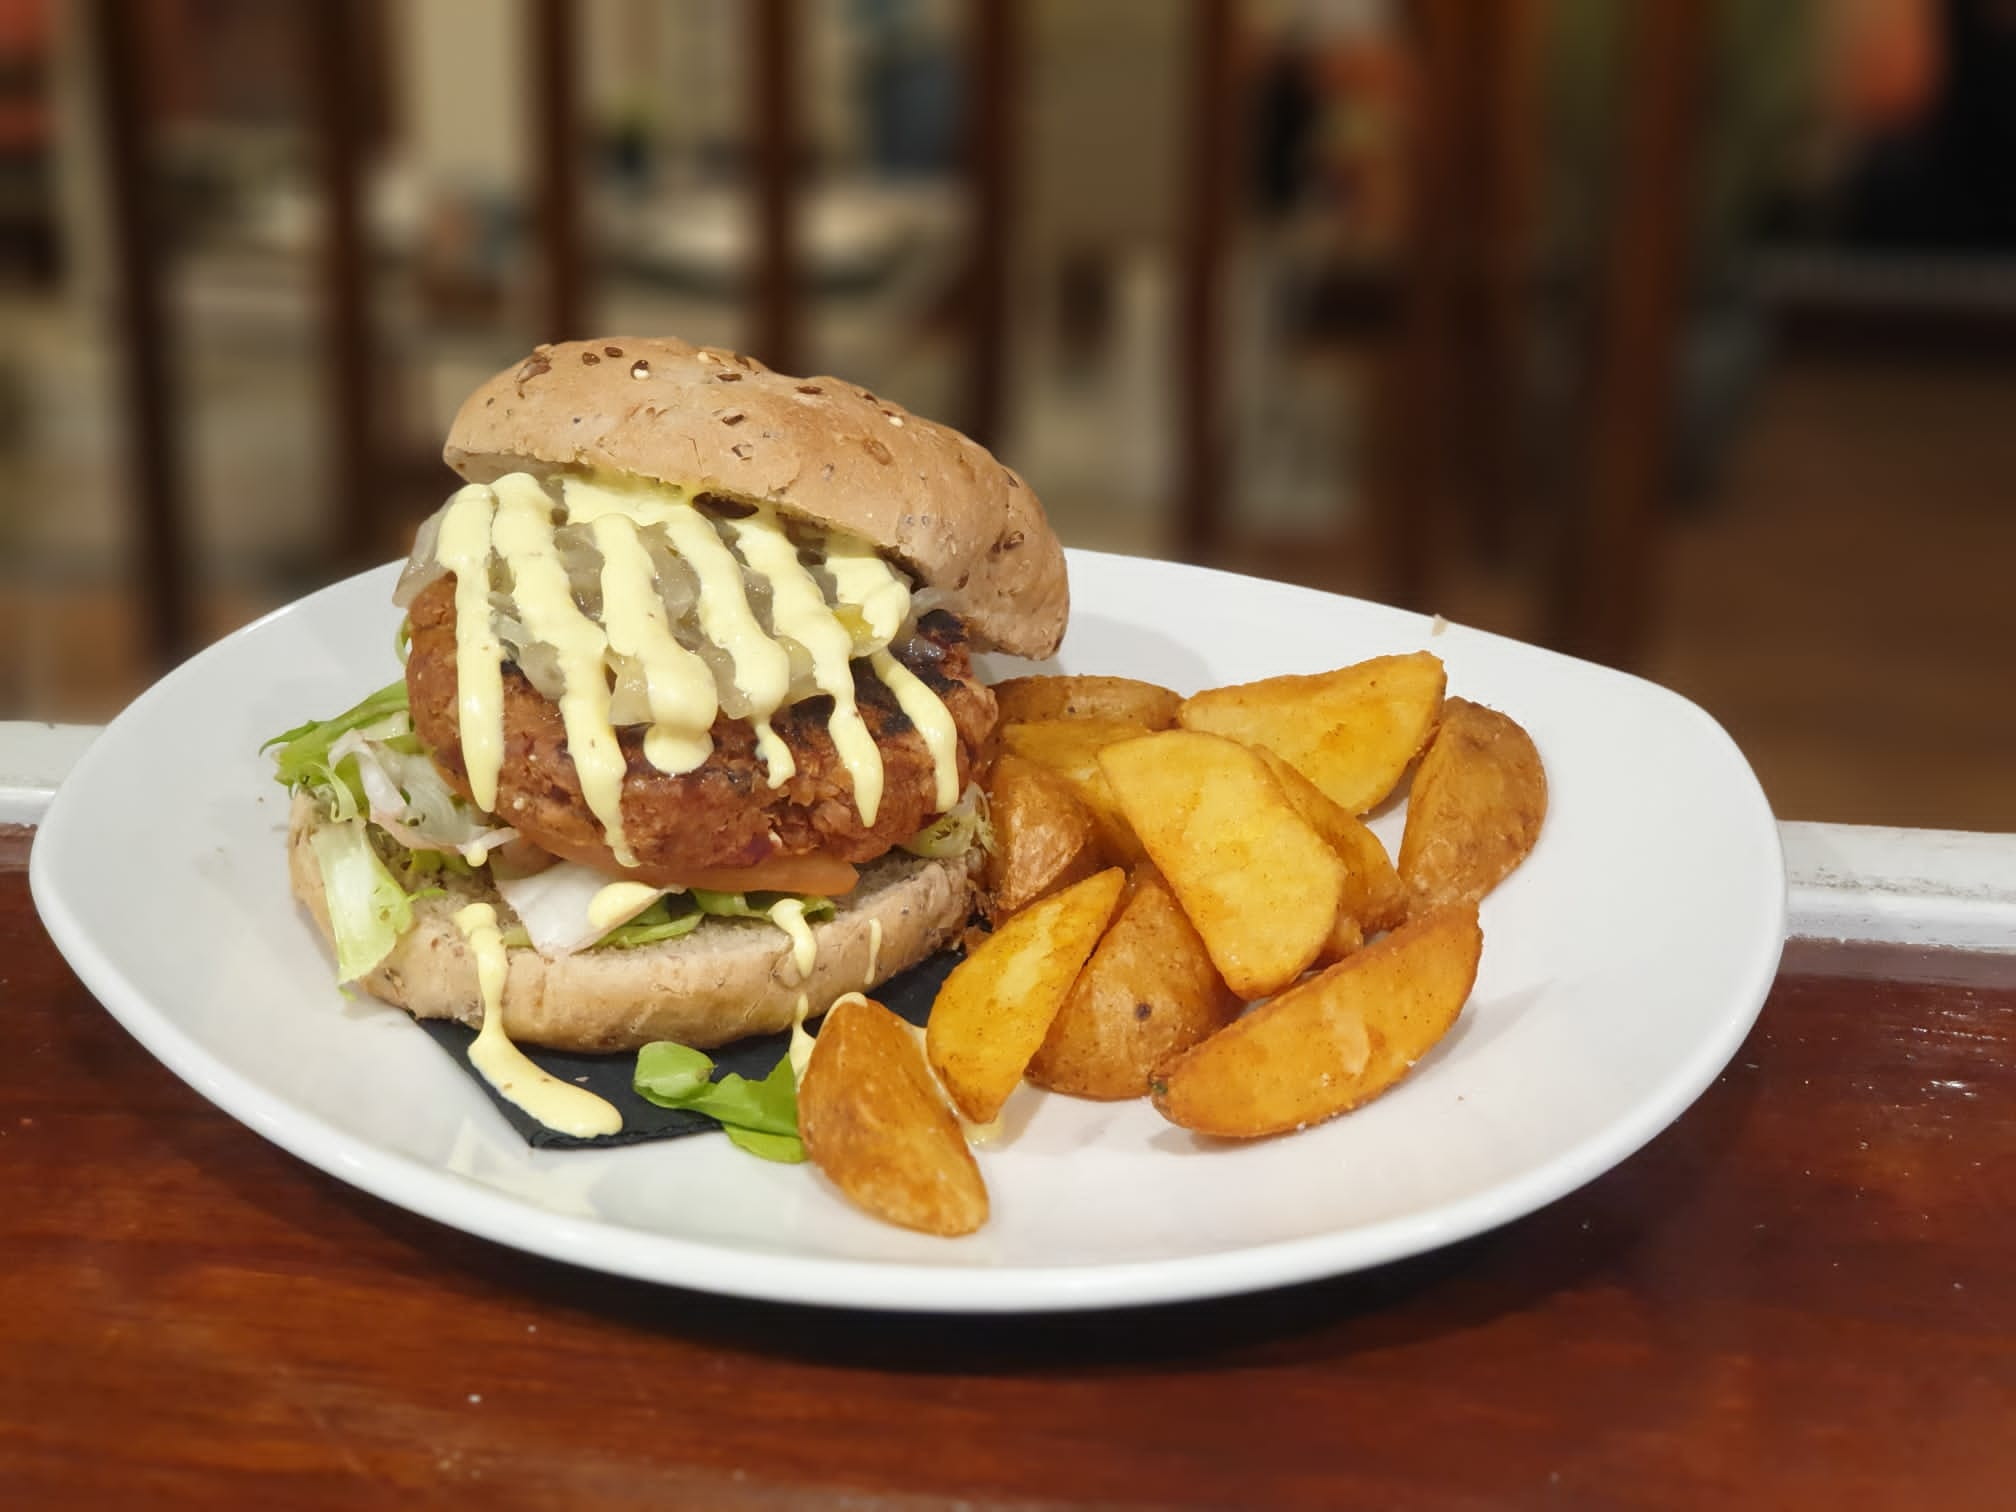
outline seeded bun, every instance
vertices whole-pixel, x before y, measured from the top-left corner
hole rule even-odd
[[[1031,488],[976,442],[837,378],[789,378],[744,355],[667,338],[616,338],[546,345],[476,389],[453,421],[443,452],[449,465],[471,481],[486,482],[515,470],[576,466],[612,471],[780,506],[783,511],[863,538],[890,554],[962,618],[976,646],[1039,659],[1055,653],[1070,607],[1063,553]]]
[[[506,1031],[517,1042],[581,1052],[627,1052],[659,1039],[703,1049],[790,1027],[799,994],[807,994],[815,1017],[845,992],[870,990],[953,941],[969,917],[972,885],[964,858],[929,860],[898,851],[867,866],[855,891],[839,899],[836,917],[811,927],[819,950],[809,983],[799,981],[787,936],[765,920],[711,918],[685,937],[633,949],[586,951],[551,960],[530,948],[511,948],[502,1005]],[[483,1018],[473,955],[451,916],[471,901],[500,902],[494,889],[480,876],[445,879],[446,894],[414,901],[414,924],[382,963],[353,986],[422,1018],[449,1018],[476,1027]],[[323,820],[312,797],[297,793],[290,814],[289,868],[293,890],[333,946],[320,873],[310,839]],[[873,939],[875,921],[882,927],[879,949]]]

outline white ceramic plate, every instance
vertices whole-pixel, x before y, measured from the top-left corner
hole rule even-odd
[[[1397,1089],[1359,1112],[1298,1136],[1236,1147],[1201,1144],[1141,1104],[1092,1104],[1023,1088],[1009,1104],[1007,1141],[981,1153],[994,1215],[980,1235],[952,1242],[913,1235],[861,1216],[809,1168],[768,1165],[707,1137],[607,1151],[534,1152],[402,1012],[338,995],[321,943],[288,894],[284,860],[285,798],[256,747],[306,717],[330,715],[396,675],[390,569],[353,578],[268,617],[191,660],[107,728],[56,797],[31,858],[32,891],[53,938],[92,992],[170,1069],[254,1130],[344,1181],[462,1230],[587,1267],[706,1290],[805,1303],[943,1311],[1085,1308],[1227,1294],[1354,1270],[1437,1247],[1524,1215],[1623,1161],[1683,1111],[1735,1052],[1773,981],[1785,921],[1778,832],[1756,780],[1728,736],[1698,708],[1659,686],[1517,643],[1354,600],[1180,566],[1073,552],[1074,611],[1063,667],[1137,675],[1184,690],[1429,646],[1446,661],[1451,691],[1509,710],[1529,728],[1548,766],[1552,805],[1538,849],[1484,905],[1485,954],[1474,998],[1454,1031]],[[1374,825],[1397,847],[1400,813]]]

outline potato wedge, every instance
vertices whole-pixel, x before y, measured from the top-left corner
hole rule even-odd
[[[1117,1100],[1146,1096],[1150,1072],[1157,1064],[1207,1037],[1237,1016],[1243,1005],[1224,983],[1199,936],[1164,879],[1145,865],[1135,875],[1133,890],[1071,988],[1026,1072],[1028,1079],[1052,1090],[1092,1099]]]
[[[1409,895],[1382,843],[1368,827],[1336,804],[1286,760],[1264,746],[1254,747],[1293,806],[1345,861],[1349,874],[1342,906],[1344,914],[1357,926],[1360,937],[1393,928],[1406,919]]]
[[[1212,735],[1177,729],[1107,746],[1097,757],[1127,818],[1199,933],[1227,985],[1244,1000],[1265,996],[1288,985],[1317,958],[1336,924],[1347,877],[1346,865],[1291,805],[1261,759],[1244,745]]]
[[[1383,802],[1433,735],[1447,683],[1441,660],[1428,652],[1376,658],[1324,674],[1285,676],[1202,692],[1184,701],[1178,716],[1182,727],[1269,748],[1287,760],[1351,815],[1361,815]]]
[[[1333,964],[1361,949],[1365,942],[1365,934],[1358,922],[1346,911],[1341,911],[1317,959],[1319,965]]]
[[[1202,1133],[1235,1138],[1256,1137],[1310,1126],[1362,1104],[1397,1082],[1456,1022],[1474,984],[1482,943],[1475,905],[1457,905],[1429,913],[1255,1009],[1217,1034],[1157,1069],[1150,1084],[1154,1105],[1171,1122]]]
[[[932,1076],[910,1027],[882,1005],[854,994],[841,998],[825,1016],[797,1092],[799,1131],[809,1159],[851,1200],[876,1217],[917,1231],[949,1237],[976,1231],[988,1217],[989,1200],[981,1174],[957,1120]]]
[[[998,759],[989,778],[989,816],[996,845],[987,860],[984,879],[987,917],[996,924],[1038,899],[1095,873],[1106,864],[1096,821],[1064,777],[1025,758],[1007,754]]]
[[[1129,722],[1099,719],[1074,719],[1005,724],[1000,731],[1004,750],[1042,765],[1064,777],[1093,816],[1108,860],[1129,867],[1141,860],[1144,853],[1096,760],[1099,750],[1118,741],[1136,738],[1148,732],[1143,726]]]
[[[1001,723],[1091,719],[1113,720],[1137,724],[1148,730],[1169,729],[1176,725],[1181,696],[1157,685],[1124,677],[1083,675],[1021,676],[994,685]]]
[[[1011,917],[949,973],[936,998],[925,1030],[928,1062],[961,1112],[976,1124],[991,1121],[1022,1078],[1065,998],[1107,926],[1125,884],[1125,873],[1113,867],[1040,901]]]
[[[1502,713],[1457,697],[1446,701],[1441,726],[1417,769],[1409,800],[1398,867],[1417,911],[1483,898],[1526,858],[1538,839],[1548,807],[1547,779],[1538,751],[1524,729]]]

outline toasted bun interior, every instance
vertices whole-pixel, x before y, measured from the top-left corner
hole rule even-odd
[[[616,338],[540,346],[530,357],[480,386],[460,408],[443,449],[448,464],[471,481],[485,482],[527,467],[584,467],[778,504],[781,510],[870,541],[942,595],[945,607],[961,617],[978,647],[1038,658],[1053,654],[1061,640],[1070,604],[1063,552],[1032,489],[976,442],[839,379],[782,376],[743,355],[668,338]]]
[[[507,1033],[516,1041],[572,1051],[619,1052],[664,1039],[703,1049],[790,1026],[799,994],[808,995],[814,1016],[845,992],[869,990],[951,942],[971,913],[972,886],[965,858],[933,860],[896,852],[865,867],[858,888],[841,900],[835,918],[812,926],[819,953],[809,981],[799,981],[788,938],[768,921],[714,918],[683,938],[632,949],[587,951],[551,960],[525,947],[511,949],[502,1006]],[[455,910],[472,901],[498,901],[493,888],[480,876],[446,879],[447,894],[414,902],[414,923],[383,963],[354,986],[423,1018],[447,1018],[478,1026],[482,1016],[473,955],[451,919]],[[331,936],[321,877],[309,840],[322,819],[312,798],[297,793],[290,814],[290,883],[327,941]]]

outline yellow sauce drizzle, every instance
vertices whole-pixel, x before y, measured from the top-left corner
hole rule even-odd
[[[908,617],[911,595],[902,578],[884,561],[859,543],[830,543],[824,563],[835,582],[837,601],[857,607],[872,640],[863,650],[882,648],[892,641]]]
[[[957,802],[957,729],[942,701],[885,649],[910,613],[910,592],[902,576],[859,541],[829,539],[825,562],[835,584],[836,613],[769,506],[726,527],[742,558],[677,486],[562,480],[568,523],[588,526],[602,558],[600,624],[579,609],[554,534],[554,505],[545,485],[527,473],[460,490],[447,507],[437,537],[436,560],[456,576],[460,737],[473,795],[485,812],[494,810],[502,750],[502,665],[506,655],[491,623],[489,577],[493,551],[510,568],[516,613],[531,638],[552,647],[561,677],[560,710],[585,799],[619,865],[636,865],[624,833],[621,803],[627,764],[611,718],[611,663],[642,670],[650,721],[643,743],[646,760],[673,776],[698,768],[713,750],[709,731],[720,710],[713,670],[674,637],[639,527],[657,528],[697,577],[699,631],[727,655],[772,788],[793,776],[796,762],[770,721],[792,688],[791,655],[779,637],[805,648],[816,687],[834,700],[827,730],[850,777],[862,822],[874,824],[884,791],[884,762],[856,704],[851,660],[863,653],[925,742],[934,764],[937,810]],[[764,630],[748,601],[744,571],[770,583],[773,636]]]
[[[800,983],[808,982],[817,957],[817,942],[805,918],[805,901],[799,898],[785,898],[773,905],[769,912],[770,921],[784,931],[791,941],[792,957]]]
[[[717,691],[711,672],[702,658],[678,644],[672,635],[654,579],[654,567],[632,519],[614,512],[594,518],[590,529],[602,558],[602,624],[610,651],[636,659],[643,667],[652,722],[643,742],[644,756],[660,771],[676,776],[700,767],[712,752],[710,729],[718,711]]]
[[[621,1113],[604,1099],[582,1088],[555,1078],[530,1061],[507,1037],[500,1004],[509,965],[492,905],[475,902],[452,915],[455,925],[468,942],[475,957],[483,1015],[479,1033],[469,1049],[469,1062],[501,1096],[547,1127],[571,1136],[585,1138],[617,1133],[622,1129]]]
[[[806,994],[800,993],[797,999],[787,1054],[792,1067],[794,1082],[801,1081],[812,1054],[815,1041],[804,1027],[809,1013],[809,1000]]]
[[[586,916],[589,923],[599,936],[630,920],[662,896],[665,889],[641,882],[619,881],[608,884],[597,891],[587,905]]]
[[[797,548],[777,526],[773,513],[766,509],[753,519],[730,527],[745,562],[772,585],[772,624],[777,633],[797,641],[812,657],[814,683],[835,702],[827,727],[837,753],[849,773],[858,813],[864,825],[874,824],[884,786],[884,769],[880,752],[857,708],[852,671],[853,637],[826,604],[819,584],[798,560]]]
[[[885,649],[875,652],[870,660],[873,670],[895,696],[901,709],[916,727],[932,758],[936,785],[935,808],[939,813],[952,809],[960,797],[957,770],[957,729],[947,707],[920,679]]]
[[[485,813],[494,811],[498,778],[502,761],[502,646],[493,629],[489,599],[489,560],[495,499],[489,487],[471,483],[452,497],[438,531],[435,559],[455,577],[459,741],[473,801]]]
[[[731,656],[736,684],[750,704],[752,724],[769,787],[781,787],[796,771],[788,746],[771,730],[770,717],[782,703],[790,684],[790,662],[785,649],[763,631],[747,599],[740,563],[716,533],[712,524],[691,505],[676,501],[653,513],[661,518],[673,548],[695,570],[700,586],[697,612],[702,633]]]
[[[550,499],[539,483],[527,474],[510,474],[492,485],[499,503],[491,541],[512,571],[514,600],[528,635],[553,647],[563,679],[559,707],[567,734],[568,752],[576,768],[585,801],[602,826],[610,850],[620,866],[636,865],[624,834],[620,807],[627,764],[609,719],[610,689],[605,659],[608,642],[602,628],[579,610],[553,535]]]
[[[882,924],[880,918],[874,918],[869,921],[869,946],[866,979],[866,985],[872,987],[878,984],[878,965],[883,933]]]

